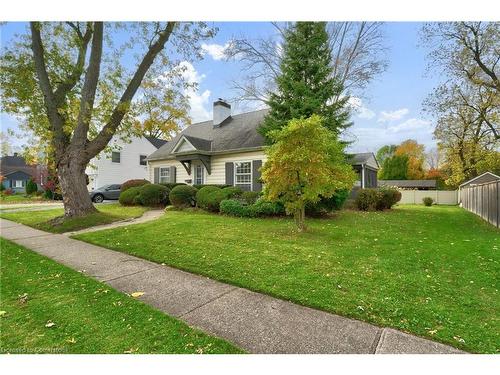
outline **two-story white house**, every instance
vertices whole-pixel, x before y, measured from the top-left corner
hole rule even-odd
[[[112,184],[120,184],[131,179],[149,179],[146,158],[167,142],[158,138],[150,137],[133,137],[130,142],[126,142],[115,136],[109,144],[111,148],[111,153],[101,152],[96,158],[92,159],[87,168],[86,173],[89,177],[89,183],[88,188],[90,191],[105,185]]]

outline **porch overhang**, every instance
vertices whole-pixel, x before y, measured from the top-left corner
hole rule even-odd
[[[211,159],[210,155],[207,155],[198,153],[195,153],[191,154],[176,155],[175,158],[178,161],[182,164],[189,176],[190,174],[191,176],[191,169],[192,161],[195,160],[199,160],[203,164],[209,175],[211,174]]]

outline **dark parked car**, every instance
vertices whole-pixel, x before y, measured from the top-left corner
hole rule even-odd
[[[91,200],[96,203],[102,203],[105,199],[110,200],[118,200],[119,198],[121,186],[120,184],[111,184],[109,185],[105,185],[90,192],[89,193]]]

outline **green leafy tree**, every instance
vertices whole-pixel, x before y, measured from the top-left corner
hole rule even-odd
[[[283,55],[280,66],[280,74],[276,79],[277,91],[271,94],[267,103],[271,109],[260,128],[260,133],[265,136],[268,142],[272,142],[274,137],[270,136],[270,131],[283,129],[291,119],[308,118],[314,114],[321,116],[322,124],[336,135],[351,125],[349,121],[349,112],[347,108],[348,96],[342,97],[343,88],[332,73],[331,60],[332,60],[328,34],[325,22],[299,22],[284,31]]]
[[[299,231],[305,230],[305,204],[318,202],[321,197],[329,198],[337,191],[351,188],[356,178],[355,173],[350,165],[346,161],[344,154],[344,146],[338,141],[333,133],[323,126],[323,119],[316,114],[307,119],[293,119],[283,128],[279,130],[274,130],[269,133],[273,143],[266,151],[268,158],[262,169],[262,179],[265,185],[264,194],[268,200],[283,202],[287,213],[294,215],[295,221]]]
[[[408,169],[409,157],[406,155],[392,155],[394,156],[385,159],[378,177],[382,180],[404,180],[408,179]]]
[[[393,156],[396,150],[397,146],[395,145],[384,145],[384,146],[380,148],[377,152],[376,157],[380,165],[382,165],[387,158]]]
[[[96,211],[87,192],[85,169],[90,160],[104,150],[115,134],[131,134],[134,130],[134,117],[138,114],[130,110],[134,105],[133,101],[143,81],[149,81],[180,64],[173,56],[179,56],[187,60],[201,56],[200,40],[212,37],[215,31],[202,23],[157,22],[120,24],[96,22],[31,22],[28,33],[17,35],[8,47],[4,48],[1,57],[0,82],[3,109],[7,112],[23,117],[28,127],[48,146],[62,192],[66,217],[82,216]],[[125,66],[120,63],[128,58],[132,66]],[[164,48],[168,41],[170,49]]]

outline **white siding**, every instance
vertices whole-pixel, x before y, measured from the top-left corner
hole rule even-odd
[[[116,138],[112,139],[110,145],[114,151],[120,151],[120,163],[113,163],[111,160],[111,153],[107,154],[103,152],[97,157],[91,160],[86,172],[89,175],[90,181],[88,188],[91,190],[104,185],[114,183],[119,184],[131,179],[148,179],[148,171],[147,166],[140,165],[140,155],[144,155],[148,156],[157,149],[145,138],[132,138],[131,144]]]
[[[254,151],[250,152],[247,152],[219,155],[211,155],[211,174],[209,175],[205,171],[205,184],[225,184],[226,181],[225,176],[225,163],[228,162],[262,160],[263,165],[267,158],[263,151]],[[161,161],[151,161],[148,163],[149,169],[149,177],[150,181],[154,181],[154,168],[161,167],[176,166],[176,182],[181,182],[183,183],[190,179],[194,181],[194,176],[193,172],[194,168],[194,163],[193,163],[191,175],[188,175],[181,163],[175,160],[165,160]]]

